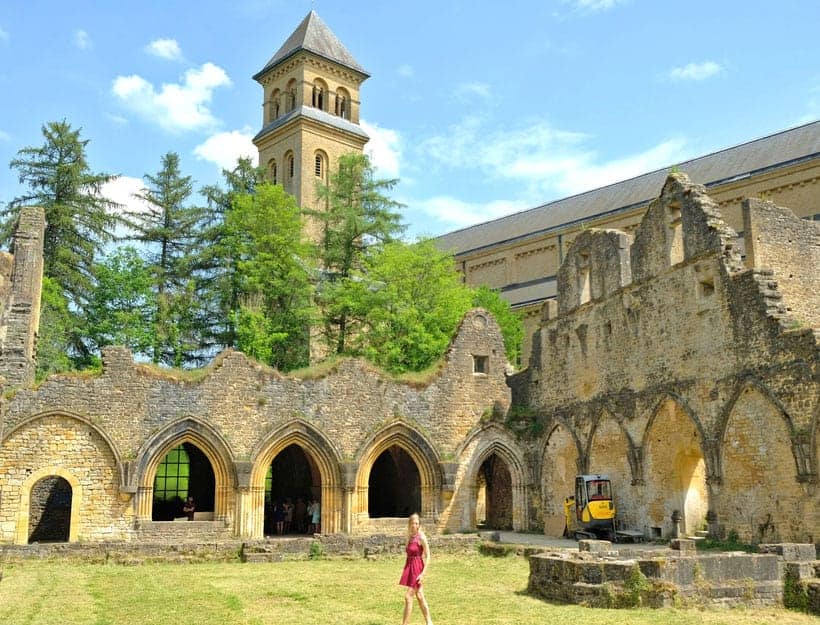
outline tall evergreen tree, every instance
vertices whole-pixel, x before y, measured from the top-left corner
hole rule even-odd
[[[75,363],[87,360],[90,354],[84,339],[84,311],[94,285],[94,262],[106,243],[113,240],[113,232],[119,219],[115,211],[118,205],[102,196],[101,187],[115,177],[109,174],[92,172],[86,157],[88,140],[80,139],[80,129],[73,129],[66,120],[58,122],[49,122],[41,128],[45,143],[39,147],[24,147],[10,163],[11,168],[17,170],[19,181],[28,186],[28,192],[12,200],[2,212],[1,239],[7,243],[13,238],[22,205],[39,205],[45,210],[46,225],[44,240],[44,275],[52,280],[49,293],[52,302],[63,301],[66,308],[60,315],[65,324],[59,335],[66,342],[61,345],[41,343],[41,359],[55,357],[57,353],[68,354]],[[60,356],[59,363],[40,363],[45,370],[64,367],[69,361]],[[46,333],[54,338],[58,334]]]
[[[240,158],[233,170],[223,170],[224,186],[212,185],[204,187],[201,191],[207,202],[207,210],[203,217],[199,258],[196,272],[201,300],[207,313],[203,339],[205,343],[204,347],[211,352],[226,347],[237,347],[237,339],[235,321],[242,294],[242,283],[239,267],[239,251],[235,245],[235,241],[228,231],[227,221],[238,197],[255,193],[256,187],[264,182],[264,168],[254,167],[250,158]]]
[[[146,187],[137,197],[147,203],[148,211],[131,211],[127,213],[127,223],[134,233],[130,238],[145,245],[147,264],[151,271],[156,304],[153,312],[154,334],[150,355],[153,362],[174,366],[199,364],[205,357],[202,353],[199,337],[202,321],[192,272],[195,265],[195,246],[198,240],[198,229],[202,220],[202,209],[188,204],[193,188],[191,177],[181,175],[178,154],[170,152],[162,157],[162,167],[158,173],[145,175]]]
[[[318,197],[325,205],[324,210],[304,210],[305,214],[321,223],[321,239],[318,243],[318,259],[326,278],[318,293],[326,340],[330,350],[340,354],[346,352],[348,336],[358,330],[350,327],[350,308],[343,298],[336,297],[334,283],[348,279],[354,270],[363,268],[367,255],[374,252],[382,245],[394,240],[404,229],[398,209],[403,206],[385,195],[398,181],[394,179],[377,179],[372,165],[366,155],[351,153],[340,157],[338,171],[330,175],[328,184],[318,186]]]

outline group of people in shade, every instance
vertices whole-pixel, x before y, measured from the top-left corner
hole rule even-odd
[[[294,503],[291,498],[287,498],[283,501],[279,500],[274,501],[271,507],[272,530],[277,535],[281,535],[293,533],[310,534],[321,532],[321,505],[319,499],[314,499],[298,497]]]

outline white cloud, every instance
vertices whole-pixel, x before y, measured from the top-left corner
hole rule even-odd
[[[394,130],[383,128],[374,123],[370,123],[362,120],[361,125],[370,138],[364,149],[378,173],[379,177],[392,178],[400,178],[401,147],[401,138],[398,132]]]
[[[236,131],[222,132],[213,135],[204,142],[193,149],[194,153],[198,159],[214,163],[222,170],[232,170],[240,157],[250,157],[256,166],[258,159],[258,150],[252,142],[252,134],[248,131],[244,132]]]
[[[572,5],[576,8],[581,10],[594,12],[606,10],[613,8],[619,4],[623,4],[625,0],[565,0],[565,2]]]
[[[8,141],[12,138],[11,137],[7,132],[0,130],[0,141]]]
[[[456,86],[454,93],[457,99],[464,100],[473,100],[476,96],[480,98],[487,99],[491,98],[492,94],[491,86],[489,84],[475,81],[477,82],[462,83]]]
[[[438,221],[448,230],[461,228],[480,223],[532,207],[532,205],[522,200],[497,200],[480,203],[466,202],[450,196],[438,196],[422,200],[401,200],[408,206],[407,210],[421,213]]]
[[[121,205],[119,212],[131,211],[132,212],[147,212],[149,209],[149,204],[143,200],[135,197],[135,194],[143,193],[145,189],[145,185],[142,179],[126,176],[119,176],[102,186],[101,195],[106,198]]]
[[[9,39],[9,35],[1,26],[0,28],[0,41],[6,41]]]
[[[78,49],[83,50],[89,50],[93,49],[93,43],[88,33],[85,30],[79,29],[75,31],[73,38],[74,44]]]
[[[154,89],[153,85],[140,76],[136,75],[118,77],[113,81],[112,91],[125,107],[135,112],[150,122],[155,123],[172,132],[185,131],[213,127],[218,123],[208,107],[215,89],[219,87],[231,85],[231,81],[223,69],[211,63],[205,63],[198,69],[191,69],[186,72],[181,84],[163,84],[159,92]]]
[[[603,161],[594,149],[588,146],[591,137],[583,133],[558,130],[545,121],[537,121],[518,128],[506,129],[492,129],[480,117],[470,117],[450,129],[448,133],[422,142],[421,147],[428,159],[447,169],[466,171],[479,169],[487,178],[516,182],[517,196],[531,198],[537,201],[574,194],[609,184],[667,166],[685,159],[685,142],[678,138],[668,139],[641,152]]]
[[[723,70],[722,66],[715,62],[711,61],[707,61],[702,63],[690,63],[682,67],[673,68],[669,73],[669,77],[674,81],[689,80],[704,80],[719,73]]]
[[[397,72],[399,76],[406,78],[410,78],[414,76],[414,69],[411,65],[407,64],[403,64],[398,68]]]
[[[145,52],[154,56],[168,60],[176,61],[182,59],[182,54],[181,49],[176,39],[164,38],[162,39],[157,39],[149,43],[145,48]]]

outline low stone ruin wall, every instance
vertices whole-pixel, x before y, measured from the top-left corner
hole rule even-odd
[[[761,553],[725,552],[712,553],[696,552],[693,541],[675,541],[676,550],[668,549],[628,553],[612,551],[611,544],[606,541],[580,541],[578,552],[545,553],[529,556],[530,570],[528,592],[548,600],[597,607],[631,607],[641,605],[651,607],[690,605],[748,606],[784,605],[784,587],[786,591],[785,605],[811,611],[815,593],[820,594],[815,588],[820,567],[814,545],[761,545]],[[793,605],[795,595],[803,605]],[[791,570],[792,581],[787,583],[787,574]]]
[[[233,562],[264,562],[313,558],[318,557],[373,558],[403,554],[406,540],[404,536],[383,535],[357,536],[342,534],[321,535],[274,538],[256,541],[224,540],[184,540],[170,539],[152,542],[66,543],[19,545],[0,545],[0,564],[35,559],[50,559],[74,562],[97,563],[114,563],[134,565],[152,562],[170,562],[179,563],[216,561]],[[475,534],[455,534],[451,535],[430,535],[428,539],[432,553],[463,553],[476,551],[480,538]],[[193,526],[198,522],[178,524],[184,527]]]

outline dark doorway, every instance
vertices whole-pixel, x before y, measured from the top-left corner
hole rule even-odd
[[[511,476],[506,464],[503,460],[493,453],[484,461],[479,470],[477,478],[477,491],[476,520],[477,524],[486,528],[503,530],[512,529],[512,491]]]
[[[310,529],[311,523],[307,508],[311,501],[318,502],[321,509],[321,477],[317,466],[301,446],[292,443],[280,452],[272,461],[267,473],[265,487],[265,510],[264,531],[266,535],[306,533]],[[277,527],[277,521],[283,524]]]
[[[38,481],[31,490],[29,516],[29,543],[44,542],[68,542],[70,534],[71,508],[73,494],[71,486],[65,479],[57,476],[48,476]]]
[[[391,517],[405,517],[415,512],[421,513],[421,487],[419,469],[406,451],[397,445],[393,445],[382,453],[375,461],[370,471],[368,487],[368,510],[370,518]]]
[[[215,496],[215,478],[213,469],[207,457],[198,447],[190,443],[183,443],[170,451],[159,465],[155,479],[152,517],[153,521],[168,521],[184,517],[183,506],[188,496],[193,497],[197,513],[213,513]]]

